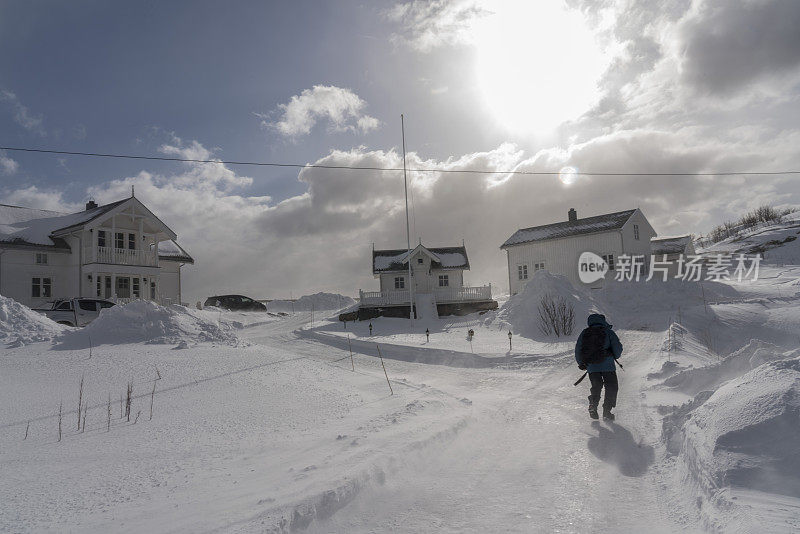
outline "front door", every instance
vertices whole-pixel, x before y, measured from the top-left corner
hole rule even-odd
[[[130,277],[116,277],[116,296],[119,298],[130,298],[131,294],[131,281]]]

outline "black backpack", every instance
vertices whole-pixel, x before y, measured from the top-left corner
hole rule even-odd
[[[607,335],[605,327],[599,326],[591,326],[583,330],[582,334],[582,340],[580,354],[581,362],[588,364],[595,364],[600,363],[609,355],[609,351],[605,347]]]

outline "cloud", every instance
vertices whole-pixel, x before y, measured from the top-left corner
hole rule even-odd
[[[364,113],[366,102],[349,89],[332,86],[315,85],[312,89],[303,90],[300,95],[291,96],[290,103],[278,105],[279,118],[273,122],[268,115],[258,114],[263,120],[261,125],[273,128],[285,136],[293,138],[309,134],[316,124],[323,120],[327,121],[330,130],[340,132],[347,131],[364,133],[377,129],[380,124],[379,120]]]
[[[0,173],[7,175],[15,174],[19,168],[19,164],[14,160],[6,156],[4,152],[0,152]]]
[[[793,0],[707,0],[697,4],[680,25],[680,37],[683,51],[681,64],[685,80],[700,91],[717,94],[731,94],[760,79],[790,73],[797,74],[800,66],[800,2]]]
[[[46,136],[46,132],[43,126],[43,118],[41,115],[37,116],[33,116],[25,105],[23,105],[15,93],[4,89],[0,91],[0,101],[4,102],[8,105],[12,112],[13,120],[18,124],[30,132],[35,133],[41,136]]]
[[[443,46],[454,46],[473,43],[472,29],[475,21],[490,12],[480,4],[485,3],[474,0],[436,0],[432,1],[414,0],[407,2],[400,2],[386,12],[387,19],[395,23],[401,29],[390,37],[396,43],[406,45],[418,51],[426,53]]]
[[[2,191],[2,203],[12,205],[62,212],[74,212],[78,211],[82,208],[81,204],[74,203],[64,200],[63,191],[51,189],[41,189],[36,186],[32,185],[27,187],[10,191]]]

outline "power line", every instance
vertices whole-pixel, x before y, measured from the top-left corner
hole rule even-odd
[[[197,163],[210,163],[230,165],[311,169],[328,169],[391,172],[402,172],[404,168],[363,166],[287,163],[240,161],[211,160],[156,156],[84,152],[0,146],[0,150],[34,153],[140,160]],[[800,170],[788,170],[784,171],[737,171],[715,172],[600,172],[578,171],[570,173],[576,176],[692,176],[759,176],[782,175],[800,175]],[[408,172],[424,172],[501,175],[555,176],[560,175],[562,171],[481,170],[472,169],[408,168]]]

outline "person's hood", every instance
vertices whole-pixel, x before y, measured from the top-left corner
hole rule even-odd
[[[609,328],[613,328],[606,320],[605,316],[601,314],[590,314],[587,319],[588,326],[603,326]]]

